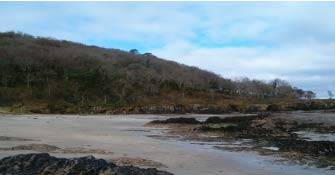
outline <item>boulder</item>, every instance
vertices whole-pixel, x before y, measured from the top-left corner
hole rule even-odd
[[[3,158],[0,162],[0,174],[31,175],[35,174],[44,175],[50,174],[57,175],[122,175],[172,175],[171,173],[160,171],[154,168],[150,168],[146,169],[132,166],[118,166],[112,163],[108,163],[108,162],[102,159],[97,159],[92,156],[87,156],[85,157],[68,159],[64,158],[57,158],[45,153],[41,153],[37,154],[22,154],[14,156]]]

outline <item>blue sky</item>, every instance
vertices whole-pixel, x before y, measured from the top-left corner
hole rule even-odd
[[[73,41],[110,48],[118,48],[126,50],[136,48],[141,52],[151,52],[160,57],[186,64],[199,67],[233,79],[245,76],[265,80],[269,80],[277,77],[289,81],[292,85],[317,92],[319,98],[327,98],[327,90],[335,91],[335,2],[329,2],[229,2],[196,2],[191,3],[171,2],[35,2],[0,2],[0,31],[19,31],[38,36],[44,36]]]

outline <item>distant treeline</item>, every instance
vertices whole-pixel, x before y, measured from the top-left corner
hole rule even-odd
[[[34,37],[27,34],[11,32],[0,33],[0,106],[32,101],[47,102],[47,103],[60,102],[83,106],[88,105],[109,105],[115,107],[142,103],[145,101],[155,103],[171,103],[171,99],[183,99],[204,98],[208,101],[220,100],[220,98],[245,97],[251,97],[259,99],[278,98],[288,98],[292,99],[307,98],[315,98],[315,93],[292,87],[288,82],[278,79],[268,82],[245,78],[238,80],[227,79],[213,73],[197,68],[158,58],[150,53],[141,54],[135,49],[128,51],[102,48],[94,46],[87,46],[83,44],[49,38]],[[171,97],[169,101],[165,98]]]

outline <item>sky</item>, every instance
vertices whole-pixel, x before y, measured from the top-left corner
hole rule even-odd
[[[293,86],[316,92],[318,98],[328,98],[327,90],[335,91],[335,2],[0,2],[0,31],[19,31],[33,35],[62,39],[109,48],[118,48],[123,50],[138,49],[141,53],[150,52],[159,57],[208,70],[227,78],[235,79],[245,77],[268,81],[275,78],[280,78],[286,80]]]

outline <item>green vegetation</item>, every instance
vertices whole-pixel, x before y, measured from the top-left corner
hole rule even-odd
[[[34,37],[26,34],[10,32],[0,33],[0,106],[9,107],[15,111],[42,113],[69,113],[84,112],[103,113],[107,111],[129,107],[143,106],[186,105],[211,105],[229,108],[243,105],[252,103],[265,104],[280,101],[284,99],[293,100],[301,98],[313,98],[314,93],[291,87],[287,82],[277,79],[270,82],[265,82],[257,80],[243,79],[236,81],[225,79],[213,73],[196,68],[161,59],[149,53],[140,54],[135,48],[128,52],[123,50],[101,48],[94,46],[87,46],[82,44],[46,38]]]

